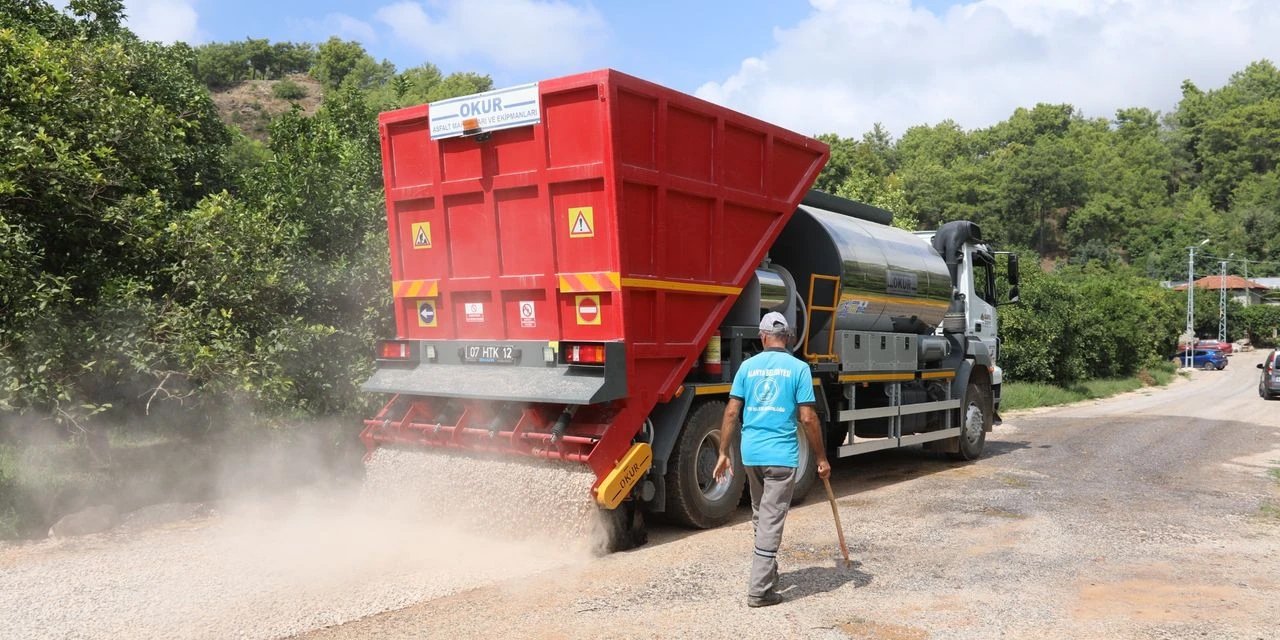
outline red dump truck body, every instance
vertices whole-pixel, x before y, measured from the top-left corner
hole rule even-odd
[[[383,444],[450,447],[585,462],[603,479],[626,452],[656,404],[675,395],[712,335],[829,157],[824,143],[610,69],[538,82],[535,124],[433,139],[431,106],[423,105],[381,114],[380,123],[397,338],[366,390],[397,394],[377,418],[366,421],[365,442],[371,448]],[[461,111],[480,112],[488,103],[478,100]]]

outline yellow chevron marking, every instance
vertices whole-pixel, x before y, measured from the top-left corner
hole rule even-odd
[[[400,298],[413,298],[426,297],[433,298],[438,296],[438,281],[434,280],[405,280],[393,282],[393,297]]]
[[[619,282],[620,278],[618,272],[589,272],[585,273],[571,273],[559,275],[559,287],[561,292],[569,293],[615,291],[620,288]]]

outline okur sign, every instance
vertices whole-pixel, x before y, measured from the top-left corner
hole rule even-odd
[[[434,140],[475,133],[487,132],[536,124],[540,121],[540,102],[537,82],[523,85],[429,103],[430,138]]]

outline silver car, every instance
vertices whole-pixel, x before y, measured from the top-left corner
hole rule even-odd
[[[1265,399],[1280,397],[1280,348],[1269,353],[1264,362],[1257,365],[1262,372],[1258,388],[1259,395]]]

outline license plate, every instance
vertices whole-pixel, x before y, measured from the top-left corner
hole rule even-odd
[[[515,364],[521,360],[521,349],[507,345],[468,345],[461,349],[462,360],[467,363],[498,364]]]

